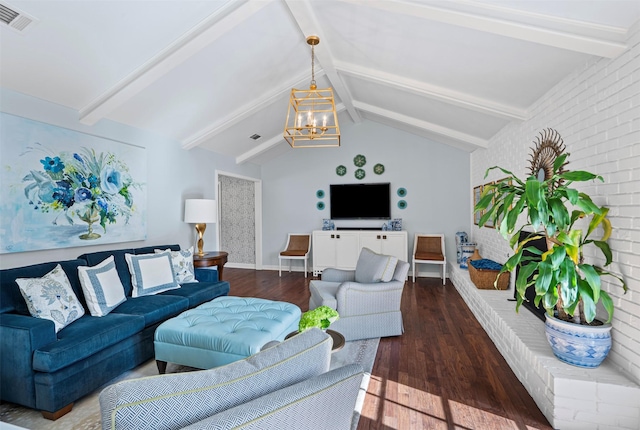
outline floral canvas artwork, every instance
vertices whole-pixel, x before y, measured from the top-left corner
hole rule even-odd
[[[0,196],[0,253],[6,253],[141,240],[146,239],[146,154],[143,148],[11,115],[0,113],[0,158],[2,166]]]

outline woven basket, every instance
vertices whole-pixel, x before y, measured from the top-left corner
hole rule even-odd
[[[468,265],[468,270],[471,281],[475,284],[478,289],[494,289],[494,283],[499,272],[499,270],[477,269],[470,263]],[[500,275],[497,285],[497,290],[507,290],[509,286],[509,282],[510,272],[505,272]]]

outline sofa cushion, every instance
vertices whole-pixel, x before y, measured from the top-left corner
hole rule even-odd
[[[386,255],[378,254],[365,247],[361,251],[356,267],[355,274],[355,280],[359,283],[365,283],[388,282],[392,279],[398,259],[395,257]]]
[[[173,271],[170,252],[164,252],[159,254],[143,254],[139,255],[131,254],[125,254],[125,258],[127,262],[131,276],[132,289],[132,298],[155,294],[180,287]]]
[[[153,254],[155,250],[156,249],[160,249],[164,250],[169,249],[172,251],[178,251],[181,249],[180,245],[176,244],[172,244],[170,245],[148,246],[134,249],[133,251],[136,255],[145,254]]]
[[[117,272],[113,256],[111,256],[96,266],[90,267],[82,266],[78,268],[78,274],[83,290],[88,308],[92,316],[100,317],[106,315],[121,303],[125,301],[124,288]]]
[[[177,315],[188,308],[189,300],[183,297],[164,295],[153,295],[128,299],[112,311],[112,313],[122,314],[137,315],[144,317],[145,327],[147,327]]]
[[[172,251],[169,249],[155,249],[154,252],[157,253],[170,252],[171,258],[171,262],[174,274],[178,283],[181,284],[189,282],[198,282],[195,277],[194,271],[193,256],[194,249],[193,246],[186,250]]]
[[[26,303],[32,317],[47,319],[53,321],[55,326],[55,331],[58,332],[63,328],[84,315],[84,309],[73,290],[69,280],[61,265],[57,264],[52,270],[41,277],[33,278],[17,278],[15,280]]]
[[[35,351],[33,355],[33,370],[44,372],[53,372],[66,367],[74,363],[82,360],[143,330],[145,325],[144,318],[139,316],[116,314],[112,313],[100,318],[86,315],[63,329],[58,334],[58,341],[42,347]]]
[[[181,288],[167,291],[159,294],[188,298],[189,302],[189,308],[193,308],[199,305],[212,300],[217,297],[221,296],[225,296],[229,293],[230,287],[229,282],[196,282],[192,283],[186,283],[181,285]]]
[[[312,329],[245,359],[220,367],[203,371],[173,374],[123,381],[107,387],[100,395],[103,429],[128,428],[131,422],[138,423],[143,415],[146,428],[180,428],[197,422],[224,410],[242,404],[276,390],[306,380],[329,370],[332,343],[329,336],[318,329]]]
[[[125,253],[134,253],[134,249],[123,249],[119,250],[106,251],[84,254],[79,257],[86,260],[89,266],[94,266],[104,261],[108,257],[113,255],[116,268],[125,291],[125,296],[131,297],[132,292],[131,277],[127,263],[125,259]]]

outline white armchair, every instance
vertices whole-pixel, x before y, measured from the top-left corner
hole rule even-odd
[[[376,254],[364,247],[355,270],[345,270],[328,268],[323,271],[321,280],[311,280],[310,285],[310,296],[309,310],[325,305],[337,310],[341,318],[332,324],[330,328],[343,334],[347,341],[360,339],[401,335],[404,331],[401,310],[401,300],[405,281],[410,265],[393,257]],[[389,269],[393,264],[393,270]]]

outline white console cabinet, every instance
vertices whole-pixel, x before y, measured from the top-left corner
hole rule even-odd
[[[351,270],[355,269],[361,248],[366,247],[378,253],[394,256],[403,261],[408,261],[407,250],[407,231],[389,231],[347,230],[321,231],[312,232],[313,268],[313,274],[318,275],[327,267]]]

